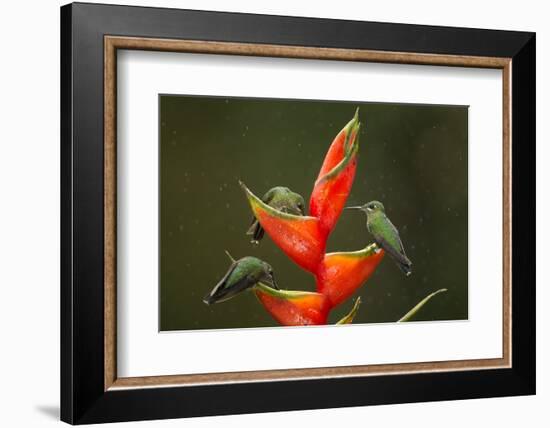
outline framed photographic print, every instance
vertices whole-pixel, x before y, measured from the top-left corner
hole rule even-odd
[[[62,420],[75,424],[530,394],[535,394],[535,35],[531,33],[75,3],[61,8],[62,162],[61,402]]]

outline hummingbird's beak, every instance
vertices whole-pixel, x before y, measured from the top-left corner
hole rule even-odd
[[[343,209],[354,210],[360,210],[363,208],[360,206],[352,206],[350,207],[346,207]]]

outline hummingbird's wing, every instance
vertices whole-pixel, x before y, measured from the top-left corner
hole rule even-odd
[[[235,277],[234,272],[239,262],[234,262],[221,280],[216,285],[211,292],[207,294],[203,300],[205,303],[210,304],[217,303],[225,301],[248,288],[254,285],[257,281],[248,275],[244,275]]]
[[[406,276],[409,276],[412,272],[412,263],[403,252],[399,251],[392,245],[388,241],[381,237],[377,237],[375,240],[383,249],[389,253],[396,263]]]
[[[402,249],[401,245],[401,251],[398,250],[385,239],[383,237],[377,236],[374,240],[398,262],[408,266],[412,266],[412,262],[408,258]]]
[[[267,191],[261,199],[262,201],[268,205],[270,205],[269,204],[276,194],[277,192],[276,188],[273,188],[268,191],[268,193]]]
[[[389,219],[385,216],[383,224],[384,231],[377,231],[379,230],[372,231],[375,240],[384,250],[388,252],[397,263],[403,272],[408,275],[411,273],[412,262],[408,258],[405,253],[405,251],[397,229]]]
[[[234,261],[230,266],[228,270],[225,274],[207,295],[205,298],[205,302],[209,296],[212,298],[218,294],[227,285],[228,279],[231,275],[235,269],[237,265],[237,261]]]
[[[402,242],[400,238],[400,235],[397,229],[389,219],[388,220],[388,225],[393,229],[396,243],[398,245],[400,254],[402,254],[408,261],[408,257],[407,259],[404,248]]]

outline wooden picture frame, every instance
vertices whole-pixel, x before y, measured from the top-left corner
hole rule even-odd
[[[528,33],[329,20],[85,4],[76,3],[61,8],[62,193],[61,336],[61,419],[72,424],[348,406],[528,394],[535,393],[535,228],[534,219],[535,193],[535,35]],[[117,377],[116,362],[116,51],[120,49],[277,57],[472,67],[501,69],[503,74],[503,226],[503,358],[398,364],[316,368],[128,378]]]

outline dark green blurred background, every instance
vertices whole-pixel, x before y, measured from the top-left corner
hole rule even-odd
[[[377,198],[385,205],[387,215],[398,228],[407,253],[413,264],[413,274],[406,278],[387,255],[367,283],[358,292],[363,302],[353,323],[391,322],[398,319],[429,293],[445,287],[449,291],[437,296],[417,314],[415,320],[452,320],[468,318],[468,250],[467,157],[468,107],[342,102],[250,99],[160,95],[160,330],[260,327],[277,325],[249,291],[223,303],[207,306],[201,300],[225,273],[230,263],[225,253],[226,248],[236,259],[252,254],[273,265],[279,286],[288,289],[314,290],[314,277],[293,264],[266,236],[258,247],[252,246],[245,234],[251,220],[251,212],[237,179],[242,179],[254,193],[260,197],[271,187],[282,185],[302,194],[307,202],[325,154],[335,135],[352,117],[359,105],[362,125],[357,173],[347,205],[358,205]],[[328,242],[327,252],[361,249],[373,240],[367,232],[365,214],[345,210]],[[351,309],[355,296],[331,312],[330,323],[335,322]]]

